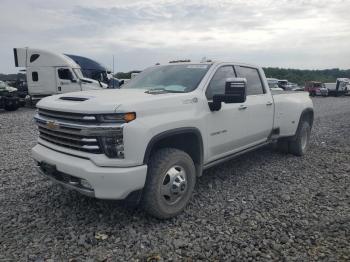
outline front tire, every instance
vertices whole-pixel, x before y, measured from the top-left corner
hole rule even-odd
[[[180,150],[172,148],[164,148],[155,152],[151,158],[148,168],[148,172],[142,200],[142,205],[145,211],[151,215],[160,219],[165,219],[173,217],[182,212],[188,203],[192,195],[196,180],[196,175],[194,163],[190,156],[186,153]]]

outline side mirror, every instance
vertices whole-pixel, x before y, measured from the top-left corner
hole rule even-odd
[[[75,79],[71,79],[72,84],[73,83],[76,83],[78,81]]]
[[[217,111],[221,109],[221,104],[222,102],[227,103],[242,103],[246,101],[246,86],[247,80],[244,78],[228,78],[227,80],[226,78],[225,89],[225,94],[215,95],[213,97],[213,101],[209,103],[209,107],[211,111]]]

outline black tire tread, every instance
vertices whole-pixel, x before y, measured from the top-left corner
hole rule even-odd
[[[143,197],[142,198],[141,204],[144,210],[149,214],[160,219],[166,219],[177,215],[182,212],[185,206],[181,209],[174,213],[170,215],[160,211],[155,200],[155,190],[157,187],[157,180],[151,177],[158,173],[162,170],[164,165],[170,161],[179,154],[183,157],[184,156],[190,160],[193,166],[193,170],[195,170],[194,166],[193,161],[190,156],[186,153],[180,150],[173,148],[162,148],[154,153],[149,162],[148,169],[148,174],[146,180]],[[195,177],[195,171],[194,174]]]

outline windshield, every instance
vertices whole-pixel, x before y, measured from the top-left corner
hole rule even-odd
[[[190,92],[196,89],[202,79],[210,67],[210,65],[206,64],[196,64],[198,65],[190,64],[182,64],[178,65],[157,66],[147,69],[138,75],[127,83],[121,88],[138,89],[145,89],[149,91],[155,90],[159,90],[169,92]]]

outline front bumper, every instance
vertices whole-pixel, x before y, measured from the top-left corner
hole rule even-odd
[[[45,163],[55,166],[58,175],[62,175],[75,178],[87,180],[92,187],[92,189],[83,188],[72,183],[67,182],[67,179],[57,179],[57,176],[48,175],[39,165],[37,168],[40,173],[48,177],[53,181],[62,185],[67,188],[75,190],[81,193],[101,199],[124,199],[132,192],[143,188],[145,183],[147,171],[147,165],[132,167],[119,168],[115,167],[101,167],[97,166],[92,162],[90,160],[69,155],[52,150],[39,144],[32,149],[33,158],[37,161],[38,164]]]

